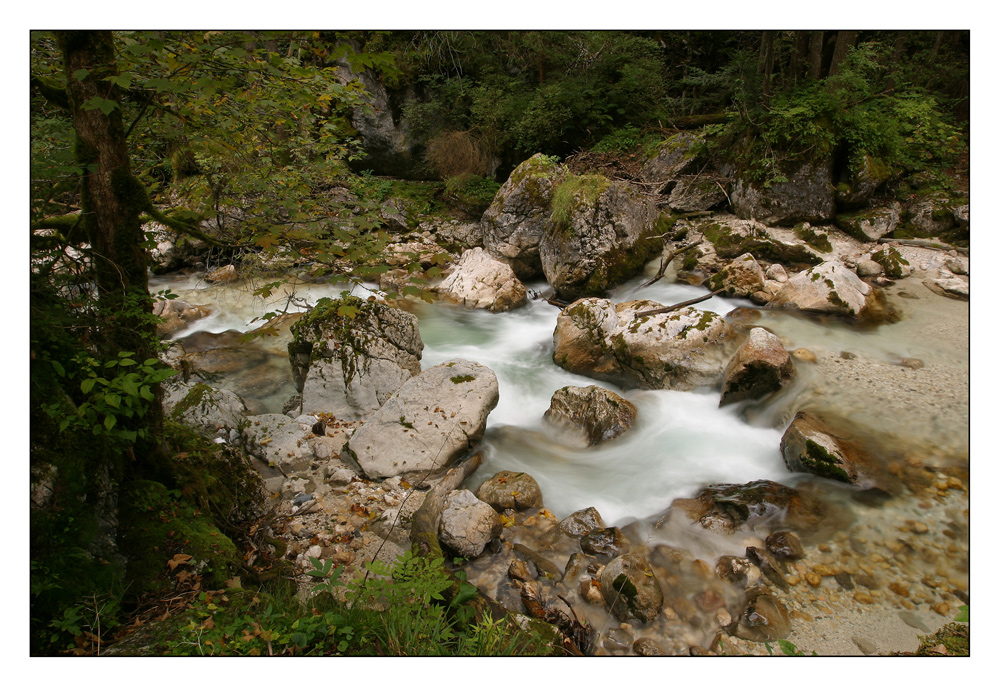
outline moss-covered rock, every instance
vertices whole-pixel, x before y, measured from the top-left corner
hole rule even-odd
[[[799,472],[806,472],[845,483],[871,486],[870,479],[866,474],[864,466],[864,456],[849,443],[838,439],[830,434],[829,430],[816,418],[800,411],[786,430],[781,440],[780,449],[785,463],[789,470]]]
[[[202,575],[204,587],[210,589],[223,588],[227,580],[239,573],[242,557],[233,542],[221,532],[209,516],[196,511],[195,507],[182,499],[180,492],[153,481],[140,480],[124,485],[122,492],[122,549],[128,558],[127,581],[130,594],[159,593],[170,589],[173,584],[172,575],[181,569]]]

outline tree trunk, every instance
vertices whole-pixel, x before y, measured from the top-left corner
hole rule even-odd
[[[843,61],[846,57],[850,49],[855,45],[857,38],[857,31],[838,31],[837,38],[832,61],[830,66],[829,75],[836,76],[839,72]]]
[[[90,244],[97,295],[98,321],[95,344],[102,359],[115,359],[120,351],[134,352],[138,360],[156,357],[154,346],[157,339],[147,275],[148,255],[143,245],[144,237],[140,216],[150,205],[146,189],[132,174],[122,118],[119,88],[107,79],[118,76],[113,37],[110,31],[61,31],[55,33],[63,55],[69,107],[76,135],[75,158],[83,171],[81,197],[83,225]],[[156,436],[162,424],[162,412],[158,398],[143,418],[131,418]],[[141,453],[156,453],[149,446]]]
[[[795,31],[795,45],[790,59],[789,68],[789,80],[791,84],[795,84],[802,78],[809,50],[810,37],[810,33],[806,31]]]
[[[771,85],[774,57],[774,31],[762,31],[760,56],[758,66],[758,72],[762,77],[762,99],[765,106],[769,104],[772,94],[772,83]]]
[[[890,63],[889,72],[887,79],[887,90],[891,93],[895,92],[896,83],[895,74],[902,61],[905,50],[907,31],[901,30],[897,32],[894,44],[894,48]]]
[[[809,45],[808,70],[807,76],[811,79],[818,79],[821,77],[823,56],[824,38],[824,31],[813,31],[810,38]]]

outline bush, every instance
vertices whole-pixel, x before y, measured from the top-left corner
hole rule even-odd
[[[454,131],[440,134],[428,142],[425,155],[428,162],[434,171],[443,179],[464,175],[486,176],[492,172],[490,157],[478,140],[468,132]]]
[[[445,195],[462,209],[474,215],[480,214],[486,210],[492,202],[501,185],[501,184],[492,179],[472,174],[461,174],[447,179],[445,186]]]

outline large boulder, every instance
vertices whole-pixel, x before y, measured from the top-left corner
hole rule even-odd
[[[792,308],[806,311],[858,318],[865,314],[874,305],[875,289],[860,279],[852,270],[837,262],[826,262],[799,273],[789,279],[767,305],[772,308]]]
[[[781,438],[780,449],[785,463],[789,470],[796,472],[806,472],[846,483],[855,484],[865,480],[863,469],[859,469],[860,455],[851,445],[832,436],[827,428],[818,419],[799,411]]]
[[[552,396],[549,408],[543,417],[549,423],[578,435],[584,445],[592,446],[617,437],[632,427],[637,414],[637,409],[632,403],[611,391],[595,385],[585,387],[566,386],[556,391]]]
[[[867,203],[877,189],[895,177],[899,177],[899,171],[890,167],[878,159],[865,153],[850,160],[847,172],[847,180],[837,184],[835,191],[837,204],[856,207]]]
[[[497,512],[489,505],[478,499],[471,491],[463,489],[450,492],[445,499],[439,529],[439,537],[441,544],[460,556],[471,559],[480,555],[487,544],[502,532],[503,525]]]
[[[733,357],[726,369],[724,375],[720,406],[752,398],[759,398],[779,390],[787,385],[793,377],[795,369],[790,355],[777,336],[760,327],[755,327]]]
[[[858,211],[853,213],[837,215],[835,223],[843,232],[863,242],[873,242],[890,234],[896,229],[900,222],[902,210],[902,205],[896,201],[887,205]]]
[[[639,316],[643,312],[663,307],[658,303],[646,299],[616,304],[604,299],[588,298],[577,301],[560,313],[554,334],[554,361],[568,371],[632,388],[689,390],[701,386],[718,384],[737,335],[725,319],[713,312],[686,307],[667,313]]]
[[[539,245],[539,254],[545,278],[561,297],[568,300],[586,296],[602,296],[611,288],[640,273],[645,264],[660,248],[660,243],[648,240],[658,231],[656,221],[659,215],[655,203],[639,194],[624,182],[610,181],[599,175],[565,177],[558,185],[554,194],[551,226],[543,233]]]
[[[233,391],[212,387],[203,383],[189,384],[180,381],[167,384],[163,405],[164,412],[169,417],[193,428],[203,435],[212,438],[229,438],[233,431],[239,432],[240,428],[246,424],[247,408],[242,399]]]
[[[346,420],[362,419],[379,408],[406,380],[419,373],[423,344],[419,334],[417,318],[411,314],[376,301],[364,301],[354,296],[340,299],[322,299],[313,310],[292,326],[293,340],[288,346],[293,379],[302,397],[299,412],[310,414],[325,412]]]
[[[835,215],[834,188],[832,181],[832,161],[828,157],[814,161],[810,160],[787,164],[788,168],[782,171],[787,180],[766,185],[760,181],[738,177],[731,194],[731,200],[734,212],[742,218],[752,218],[767,225],[790,226],[804,221],[819,223],[829,220]]]
[[[551,204],[554,186],[565,173],[552,159],[541,154],[537,154],[518,166],[499,190],[492,203],[482,216],[483,246],[491,255],[510,264],[518,278],[524,280],[539,277],[542,272],[542,264],[539,255],[539,244],[543,234],[551,225]]]
[[[517,278],[509,265],[494,258],[481,248],[477,247],[464,252],[450,275],[437,288],[437,292],[446,298],[468,307],[489,310],[493,312],[504,312],[527,304],[527,291],[523,283]]]
[[[712,291],[723,291],[727,296],[740,297],[748,297],[764,288],[766,279],[764,270],[751,254],[747,253],[738,257],[708,280],[707,285]]]
[[[352,436],[344,452],[353,458],[369,478],[377,479],[444,468],[465,455],[484,433],[488,416],[499,400],[498,382],[492,370],[478,363],[456,359],[431,368],[408,380]]]
[[[655,155],[644,164],[640,173],[643,180],[647,183],[657,185],[658,193],[670,190],[672,184],[677,182],[679,176],[692,168],[697,161],[700,151],[704,149],[704,140],[701,136],[688,132],[682,132],[671,137],[662,143]]]
[[[680,212],[689,212],[706,211],[720,205],[727,200],[725,189],[720,182],[713,178],[706,178],[699,176],[686,176],[678,179],[667,200],[668,206],[673,210]]]
[[[613,559],[605,566],[600,579],[601,591],[612,612],[622,621],[636,620],[647,623],[655,619],[663,609],[664,601],[663,593],[650,565],[646,559],[638,554],[627,553]]]
[[[282,414],[268,413],[248,417],[244,431],[247,451],[253,456],[267,465],[279,467],[284,474],[304,471],[316,457],[308,440],[312,436],[313,418],[292,419]]]

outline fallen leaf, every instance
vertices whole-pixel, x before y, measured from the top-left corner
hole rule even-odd
[[[170,570],[174,570],[180,565],[188,563],[192,558],[192,556],[187,554],[176,554],[172,559],[167,562],[168,567],[169,566]]]

